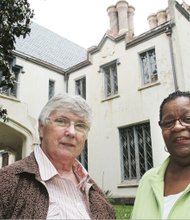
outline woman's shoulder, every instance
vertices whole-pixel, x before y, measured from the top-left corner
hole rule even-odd
[[[27,163],[31,160],[32,157],[33,159],[33,153],[30,154],[30,155],[9,165],[5,166],[0,169],[0,179],[9,178],[12,176],[16,175],[17,174],[22,170],[23,170],[27,169],[28,165]]]
[[[166,169],[169,162],[169,158],[170,157],[166,158],[162,164],[157,166],[150,169],[143,175],[142,179],[147,179],[151,178],[158,177],[162,178],[164,174]]]
[[[158,170],[159,170],[160,166],[156,166],[158,167],[154,167],[150,169],[146,172],[145,173],[143,176],[143,178],[147,178],[152,176],[156,174],[157,174]]]

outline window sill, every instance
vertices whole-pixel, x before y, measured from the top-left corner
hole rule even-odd
[[[134,187],[138,187],[139,184],[137,180],[132,180],[126,181],[127,180],[124,181],[116,186],[118,187],[116,188],[127,188]]]
[[[158,82],[150,83],[146,84],[142,86],[139,88],[138,87],[138,91],[140,91],[151,87],[156,86],[161,84],[160,81],[156,81]]]
[[[110,99],[114,99],[120,97],[120,95],[118,94],[114,95],[113,95],[105,98],[101,100],[102,102],[112,100]]]
[[[0,97],[4,98],[3,99],[11,100],[12,101],[19,102],[21,101],[16,98],[17,97],[5,95],[0,93]]]

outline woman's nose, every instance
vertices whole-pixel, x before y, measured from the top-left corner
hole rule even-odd
[[[71,122],[69,126],[66,128],[66,133],[68,137],[69,135],[73,137],[76,133],[75,127],[74,123]]]
[[[184,127],[180,120],[176,120],[174,125],[173,129],[184,129],[185,127],[185,125]]]

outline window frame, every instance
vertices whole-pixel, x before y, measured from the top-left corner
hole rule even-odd
[[[148,170],[153,167],[153,151],[151,137],[150,123],[146,121],[147,122],[143,122],[119,128],[120,147],[121,153],[121,178],[122,182],[133,183],[138,183],[144,173]],[[128,137],[125,139],[125,144],[123,140],[122,133],[123,133],[131,129],[132,129],[133,136],[132,138],[128,138]],[[137,128],[140,128],[138,127],[143,127],[142,131],[144,132],[142,136],[144,138],[140,144],[139,140]],[[145,131],[147,132],[146,126],[148,126],[149,132],[147,136],[146,137]],[[143,165],[143,163],[139,161],[142,158],[145,160]],[[151,142],[145,143],[145,138],[146,138]],[[132,141],[133,145],[131,149],[130,144]],[[143,157],[139,155],[142,155],[142,150],[144,154]],[[132,172],[132,166],[134,168],[135,166],[135,168]],[[127,133],[126,136],[130,135],[131,134]],[[142,167],[144,168],[144,171],[142,171]],[[133,155],[131,157],[131,151]],[[133,159],[133,164],[131,160],[131,159]],[[143,148],[140,146],[141,144]],[[131,174],[134,172],[136,173]],[[150,144],[150,146],[147,145]],[[147,151],[145,150],[148,149]],[[147,160],[149,159],[150,161]]]
[[[49,79],[48,88],[48,99],[51,99],[55,94],[55,80]],[[52,94],[50,94],[50,93],[52,89]],[[52,83],[53,86],[50,85]],[[49,87],[51,86],[51,88]]]
[[[13,88],[8,88],[5,86],[1,87],[0,90],[0,94],[16,98],[18,98],[20,77],[20,73],[24,73],[23,68],[22,66],[16,64],[16,57],[10,57],[8,63],[9,61],[9,68],[11,75],[12,73],[14,78],[15,76],[15,82],[13,86]],[[0,83],[1,81],[2,79],[3,81],[2,71],[0,71]]]
[[[78,95],[79,95],[83,98],[86,99],[86,76],[83,76],[77,79],[75,79],[75,94]],[[86,139],[85,143],[84,148],[80,155],[79,154],[78,159],[80,162],[88,172],[88,142]],[[81,93],[80,95],[78,91],[77,88],[77,82],[79,82],[79,89],[81,89]]]
[[[100,71],[98,71],[103,73],[104,80],[103,78],[104,85],[103,83],[104,91],[104,98],[109,98],[118,95],[119,90],[118,81],[118,69],[117,67],[120,63],[118,59],[117,59],[100,66]],[[109,82],[110,86],[108,84]]]
[[[80,78],[75,80],[75,94],[78,95],[79,95],[85,99],[86,99],[86,76],[84,76]],[[79,83],[79,87],[77,87],[77,83]],[[80,91],[80,92],[77,91],[81,90]]]
[[[88,172],[88,142],[86,139],[84,149],[83,150],[79,156],[78,155],[78,159],[80,162]]]
[[[141,80],[142,86],[144,86],[158,82],[158,71],[157,64],[156,53],[155,46],[144,51],[139,53],[139,57],[141,69]],[[143,62],[143,60],[147,59],[147,63]]]

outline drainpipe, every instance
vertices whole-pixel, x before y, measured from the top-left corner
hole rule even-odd
[[[68,93],[68,86],[69,74],[67,73],[65,73],[64,78],[64,80],[66,84],[66,93]]]
[[[170,53],[172,66],[172,70],[174,83],[174,88],[176,92],[179,88],[177,78],[175,64],[174,58],[173,45],[171,35],[172,37],[172,28],[170,27],[168,27],[165,32],[168,37],[169,41]]]

